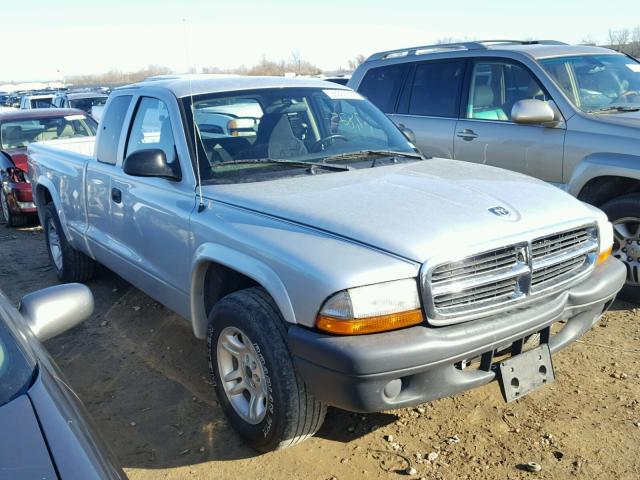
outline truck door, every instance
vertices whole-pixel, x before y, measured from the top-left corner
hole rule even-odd
[[[555,183],[562,183],[563,153],[566,128],[562,120],[554,126],[516,124],[511,119],[511,109],[516,102],[523,99],[551,100],[548,94],[529,70],[523,65],[508,59],[487,59],[482,58],[474,60],[468,87],[463,115],[457,123],[454,142],[454,159],[490,165],[516,171]]]
[[[121,141],[123,129],[132,100],[132,95],[121,95],[113,98],[105,116],[100,124],[96,146],[95,160],[88,163],[86,171],[85,184],[85,192],[87,216],[87,225],[86,236],[89,249],[100,263],[110,267],[116,245],[113,241],[111,234],[112,205],[110,200],[111,194],[111,180],[118,169],[116,165],[122,154]]]
[[[111,180],[109,204],[111,211],[111,235],[117,246],[117,260],[121,275],[150,295],[184,316],[189,314],[189,293],[191,269],[190,256],[191,235],[189,218],[195,206],[195,180],[184,142],[177,150],[176,139],[184,140],[184,131],[175,98],[156,98],[148,96],[142,96],[137,98],[128,134],[126,135],[123,159],[137,151],[151,149],[161,149],[169,162],[177,162],[183,178],[179,181],[156,177],[132,176],[124,173],[121,162]],[[178,151],[182,152],[181,159]]]

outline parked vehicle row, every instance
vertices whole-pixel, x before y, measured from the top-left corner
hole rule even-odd
[[[542,179],[605,211],[615,227],[614,256],[625,263],[627,270],[627,283],[621,295],[636,302],[640,297],[640,65],[634,58],[605,48],[567,45],[556,41],[493,41],[433,45],[376,53],[357,69],[348,85],[365,96],[385,112],[396,124],[413,132],[417,146],[425,154],[505,168]]]
[[[551,356],[583,335],[600,318],[626,280],[625,266],[611,255],[613,229],[605,214],[544,181],[489,166],[424,156],[374,104],[347,87],[318,80],[259,77],[173,76],[114,90],[108,99],[97,137],[28,145],[28,174],[52,265],[62,282],[88,280],[100,262],[190,322],[196,337],[207,341],[207,359],[221,405],[234,428],[254,449],[268,451],[295,445],[319,430],[328,404],[356,412],[372,412],[416,405],[497,380],[509,402],[555,380]],[[487,73],[484,83],[493,85],[493,73]],[[532,147],[530,161],[538,160]]]

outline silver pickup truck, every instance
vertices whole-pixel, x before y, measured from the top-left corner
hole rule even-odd
[[[267,451],[296,444],[316,432],[324,420],[327,404],[362,413],[412,406],[498,380],[507,400],[516,399],[554,379],[551,355],[591,328],[625,282],[625,266],[611,256],[612,227],[602,212],[541,181],[493,167],[423,157],[385,115],[353,90],[317,80],[195,76],[170,78],[116,89],[107,103],[95,144],[90,140],[29,146],[29,172],[52,263],[61,281],[87,280],[99,261],[189,321],[197,338],[207,340],[209,366],[220,402],[235,429],[255,449]]]

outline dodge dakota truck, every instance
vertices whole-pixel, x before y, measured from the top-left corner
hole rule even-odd
[[[52,265],[63,282],[88,280],[98,261],[189,321],[196,337],[207,341],[209,366],[217,394],[229,421],[247,443],[261,452],[291,446],[314,434],[323,422],[327,405],[358,412],[373,412],[417,405],[497,380],[507,401],[515,400],[554,380],[552,355],[591,329],[626,281],[623,263],[611,257],[612,227],[602,212],[539,180],[493,167],[425,157],[380,110],[349,88],[312,79],[192,76],[167,78],[116,89],[109,97],[96,139],[70,140],[61,145],[30,145],[28,155],[29,173]]]

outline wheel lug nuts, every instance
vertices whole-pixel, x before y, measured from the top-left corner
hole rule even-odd
[[[630,262],[634,261],[633,260],[632,257],[627,257],[627,261]]]
[[[631,244],[632,242],[632,240],[628,239],[626,240],[627,244]]]
[[[627,248],[625,246],[624,248],[623,246],[622,251],[626,253],[627,252]]]

